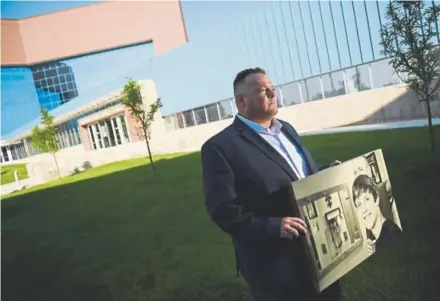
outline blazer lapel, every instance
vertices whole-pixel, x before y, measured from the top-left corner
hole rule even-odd
[[[290,178],[294,181],[298,180],[298,178],[290,166],[286,161],[266,140],[261,137],[240,120],[236,117],[234,124],[239,131],[240,135],[246,140],[254,145],[270,159],[276,163],[288,174]]]
[[[299,150],[300,150],[301,154],[306,162],[307,166],[308,169],[310,174],[314,174],[316,171],[311,161],[311,157],[309,155],[302,142],[300,141],[299,136],[295,135],[285,124],[283,124],[282,131],[295,145]]]

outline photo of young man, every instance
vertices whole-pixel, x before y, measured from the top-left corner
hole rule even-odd
[[[392,220],[385,218],[381,210],[379,194],[377,186],[370,176],[362,174],[357,177],[354,181],[352,191],[354,204],[360,218],[366,228],[367,238],[368,242],[373,248],[372,252],[379,248],[393,236],[402,230]]]

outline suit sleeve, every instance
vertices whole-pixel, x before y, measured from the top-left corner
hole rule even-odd
[[[321,171],[330,167],[330,164],[326,164],[322,165],[319,165],[318,170]]]
[[[245,212],[243,207],[233,202],[237,197],[234,184],[235,181],[234,174],[227,160],[217,147],[211,142],[207,142],[202,147],[201,153],[203,172],[203,181],[205,204],[208,214],[217,226],[227,233],[236,238],[246,240],[252,243],[258,243],[276,239],[280,239],[281,222],[283,218],[277,217],[257,217],[249,212]]]

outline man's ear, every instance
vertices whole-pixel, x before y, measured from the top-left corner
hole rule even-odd
[[[244,107],[245,102],[244,100],[244,96],[239,94],[238,93],[235,97],[236,104],[237,108],[240,107]]]

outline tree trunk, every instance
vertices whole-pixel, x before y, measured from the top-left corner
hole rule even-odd
[[[146,143],[149,156],[151,166],[155,175],[156,175],[156,171],[153,160],[149,144],[149,140],[147,139],[145,139]]]
[[[54,153],[52,153],[56,167],[57,171],[58,178],[61,178],[58,164],[56,157],[56,154]]]
[[[432,120],[431,103],[429,99],[427,99],[426,103],[427,107],[428,119],[428,125],[430,137],[431,149],[434,155],[436,153],[434,129],[433,127]]]

